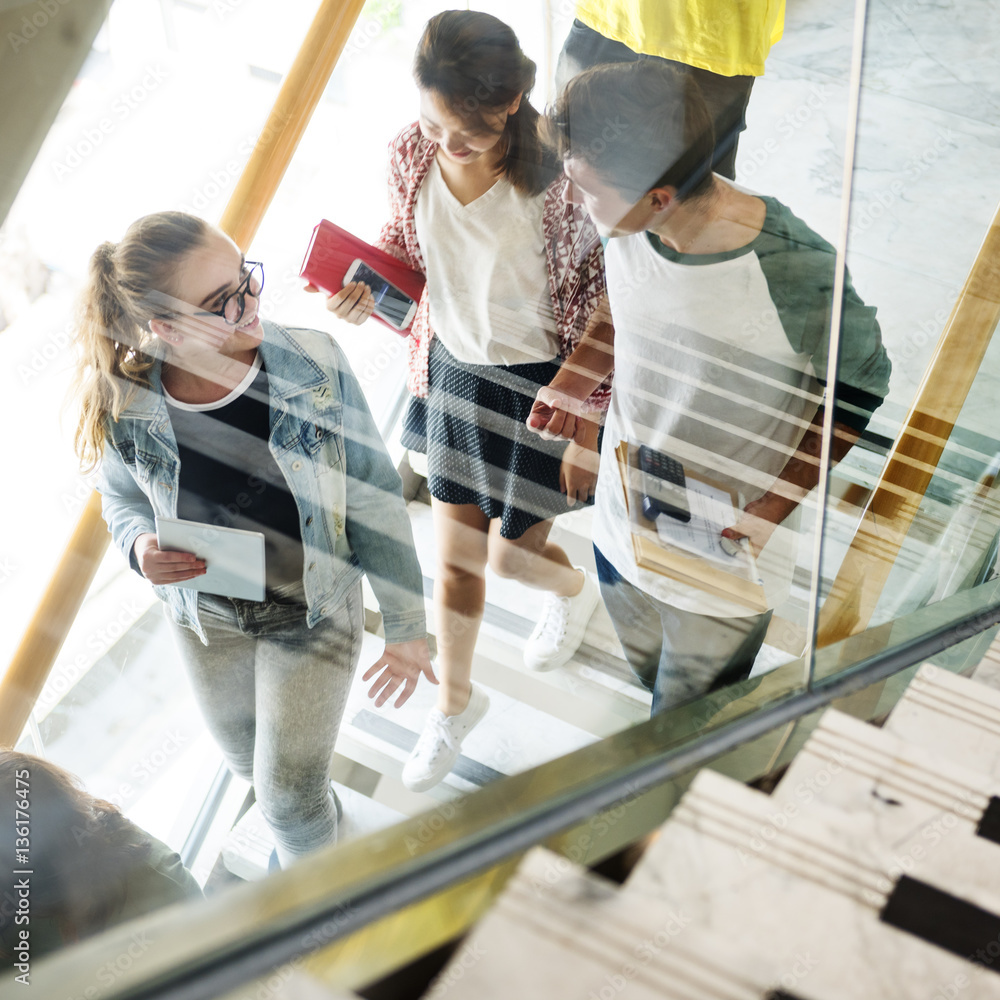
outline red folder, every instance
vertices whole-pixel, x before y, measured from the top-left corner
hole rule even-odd
[[[419,303],[425,283],[425,278],[389,254],[366,243],[340,227],[324,219],[314,229],[300,272],[301,276],[320,289],[331,294],[341,290],[344,277],[354,260],[359,258]],[[407,335],[409,328],[400,331],[373,313],[373,318],[397,332]]]

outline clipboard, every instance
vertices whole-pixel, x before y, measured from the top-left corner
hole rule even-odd
[[[155,520],[157,532],[157,545],[162,550],[191,552],[206,562],[206,574],[175,584],[164,584],[224,596],[262,602],[265,598],[265,543],[263,533],[217,526],[200,522],[156,516]]]
[[[642,514],[641,501],[642,474],[638,461],[638,447],[623,441],[614,448],[623,490],[635,558],[638,566],[742,605],[759,613],[769,609],[754,557],[748,548],[744,557],[711,557],[686,544],[679,527],[674,541],[667,540],[670,531],[658,532],[657,525]],[[707,495],[720,492],[726,496],[733,510],[739,510],[738,500],[732,492],[720,484],[686,469],[685,473],[691,492]],[[711,524],[711,529],[717,535],[727,523]],[[699,491],[698,483],[707,488]]]
[[[340,291],[344,277],[354,260],[361,259],[415,301],[419,303],[426,282],[424,276],[384,251],[374,247],[338,226],[324,219],[314,228],[299,275],[330,295]],[[398,334],[408,335],[409,327],[399,330],[383,320],[379,315],[373,313],[372,318]]]

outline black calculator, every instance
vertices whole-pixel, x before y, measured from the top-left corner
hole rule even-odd
[[[653,521],[661,513],[684,523],[690,522],[691,514],[687,497],[686,480],[683,465],[676,459],[642,444],[639,449],[639,466],[642,473],[642,509],[645,516]]]

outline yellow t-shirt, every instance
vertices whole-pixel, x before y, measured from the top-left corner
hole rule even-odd
[[[771,47],[783,34],[785,0],[618,0],[578,0],[576,17],[604,36],[625,44],[635,52],[658,56],[707,70],[722,76],[763,75],[765,60]]]

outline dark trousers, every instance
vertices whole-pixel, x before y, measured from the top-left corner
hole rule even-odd
[[[772,612],[738,618],[717,618],[679,609],[659,601],[628,583],[595,545],[594,549],[602,597],[630,667],[645,687],[653,693],[652,714],[662,712],[749,677],[757,654],[764,641]]]
[[[664,58],[663,61],[683,71],[696,81],[704,98],[715,127],[715,152],[714,171],[725,177],[734,179],[737,147],[739,135],[746,127],[745,114],[754,80],[753,76],[722,76],[700,68],[689,66]],[[599,64],[629,62],[643,58],[661,58],[637,53],[621,43],[607,38],[576,19],[559,56],[556,73],[557,92],[561,93],[570,79],[586,69]]]

